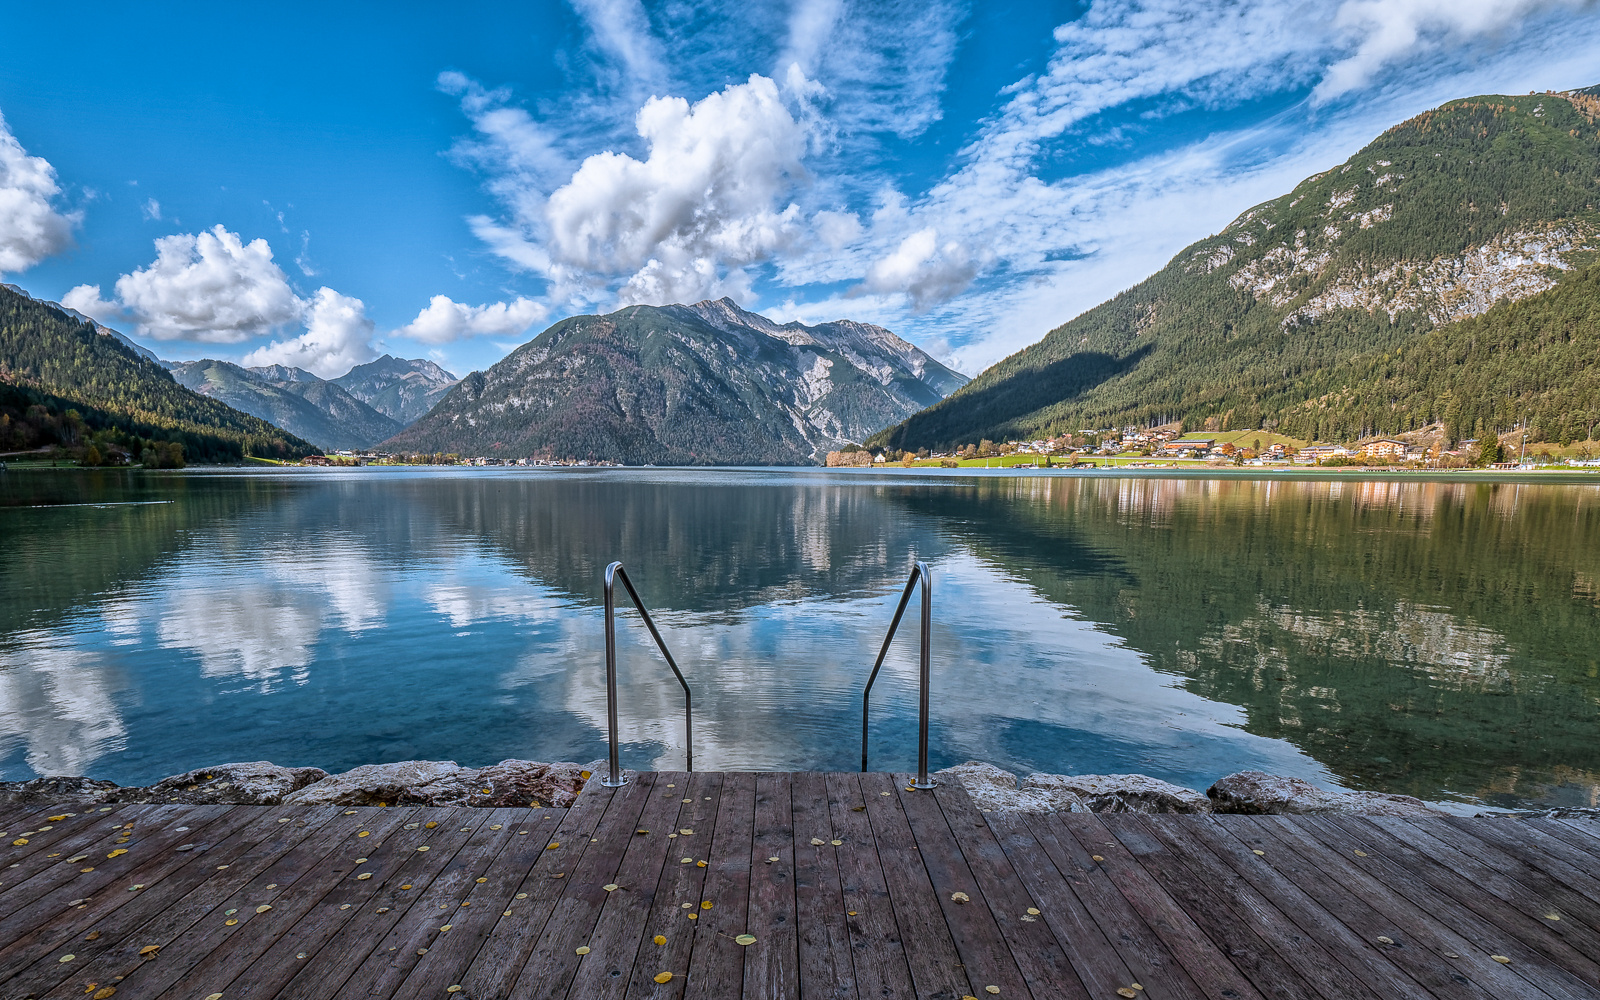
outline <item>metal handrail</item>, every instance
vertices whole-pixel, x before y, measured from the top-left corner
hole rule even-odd
[[[932,595],[931,571],[925,562],[917,561],[909,577],[881,649],[863,692],[863,709],[861,771],[865,773],[868,769],[868,712],[870,691],[878,675],[914,589],[920,580],[922,587],[921,619],[918,772],[912,787],[919,789],[932,789],[935,784],[928,775],[929,697],[930,683],[930,643]]]
[[[627,783],[619,764],[618,710],[617,703],[614,581],[619,575],[628,594],[684,692],[686,763],[686,770],[692,773],[692,729],[691,690],[619,560],[607,566],[604,572],[604,604],[609,740],[609,775],[601,781],[606,787],[619,787]]]

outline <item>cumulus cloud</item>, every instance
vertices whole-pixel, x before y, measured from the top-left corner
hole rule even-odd
[[[548,315],[547,307],[523,296],[509,303],[503,302],[474,306],[456,302],[444,295],[435,295],[413,321],[395,332],[399,335],[432,344],[441,344],[476,335],[510,335],[522,333]]]
[[[101,286],[84,284],[74,287],[62,296],[61,303],[65,306],[104,324],[108,324],[119,317],[122,311],[119,303],[101,299]]]
[[[0,273],[24,271],[45,258],[68,248],[72,244],[71,231],[82,219],[82,212],[59,212],[52,203],[61,192],[53,166],[42,157],[29,156],[0,115]]]
[[[907,236],[892,253],[872,264],[857,291],[881,294],[906,293],[915,312],[922,312],[934,305],[948,300],[965,289],[978,270],[965,248],[955,240],[939,245],[936,229],[929,227]]]
[[[301,316],[302,307],[263,238],[244,243],[240,236],[219,225],[200,234],[177,234],[156,239],[157,260],[118,279],[115,289],[122,304],[135,318],[140,332],[161,340],[184,339],[233,344],[270,331]]]
[[[365,314],[364,304],[360,299],[343,295],[328,287],[322,287],[304,306],[305,333],[289,340],[273,342],[246,355],[243,360],[248,367],[281,364],[305,369],[325,378],[339,377],[356,365],[373,360],[378,355],[372,344],[374,324]]]

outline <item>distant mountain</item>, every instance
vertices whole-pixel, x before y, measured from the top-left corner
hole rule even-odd
[[[189,462],[236,461],[246,455],[291,459],[313,451],[310,444],[256,417],[239,411],[178,384],[165,368],[107,329],[50,302],[35,299],[11,285],[0,288],[0,412],[0,430],[19,431],[29,407],[42,405],[52,420],[66,420],[71,409],[90,431],[111,430],[127,438],[180,443]],[[135,456],[141,451],[137,442],[123,442]]]
[[[690,305],[634,306],[603,316],[576,316],[556,324],[485,372],[468,375],[427,415],[381,446],[386,450],[496,456],[571,458],[657,464],[815,464],[831,451],[932,404],[965,383],[964,377],[883,328],[845,320],[811,327],[796,323],[778,324],[723,299]]]
[[[1402,350],[1422,364],[1438,360],[1410,353],[1435,329],[1552,288],[1567,273],[1600,259],[1600,97],[1590,91],[1456,100],[1395,126],[1344,163],[1301,182],[1293,191],[1244,213],[1219,234],[1189,246],[1154,276],[1050,332],[1043,340],[994,365],[948,399],[875,436],[872,443],[900,448],[939,447],[1181,419],[1186,426],[1224,429],[1271,426],[1298,437],[1334,439],[1403,431],[1470,410],[1479,414],[1461,426],[1508,427],[1515,414],[1491,400],[1413,398],[1402,408],[1355,390],[1359,377],[1336,396],[1328,396],[1340,364]],[[1504,352],[1479,355],[1485,365],[1513,361]],[[1491,327],[1477,326],[1480,337],[1496,336]]]
[[[406,360],[385,355],[376,361],[352,368],[350,372],[332,381],[358,399],[402,425],[409,425],[427,413],[459,380],[435,363],[425,360]]]
[[[223,361],[206,359],[173,364],[172,375],[178,382],[200,394],[218,399],[237,409],[269,421],[325,450],[364,449],[401,429],[401,425],[358,400],[337,385],[302,370],[279,365],[248,369]]]

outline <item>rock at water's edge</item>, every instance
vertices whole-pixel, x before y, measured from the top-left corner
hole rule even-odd
[[[1036,815],[1057,812],[1087,812],[1087,807],[1069,790],[1039,787],[1019,788],[1017,776],[992,764],[970,761],[935,772],[934,779],[959,782],[976,805],[981,811]]]
[[[464,768],[451,761],[411,761],[361,766],[340,774],[330,775],[285,797],[285,803],[344,805],[411,805],[496,807],[569,806],[585,785],[584,768],[571,762],[548,763],[507,760],[483,769]]]
[[[1206,796],[1197,791],[1140,774],[1088,775],[1067,775],[1036,773],[1022,779],[1023,792],[1033,789],[1074,795],[1088,811],[1099,813],[1133,812],[1140,813],[1170,813],[1191,814],[1212,812],[1212,803]]]
[[[142,801],[159,803],[276,805],[282,802],[287,795],[327,777],[327,772],[317,767],[283,767],[267,761],[222,764],[169,777],[145,789],[121,789],[114,797],[119,801]]]
[[[103,802],[120,789],[115,783],[78,776],[45,776],[24,781],[0,782],[0,803],[17,804],[72,802],[84,804]]]
[[[1332,813],[1406,817],[1443,815],[1440,811],[1411,796],[1372,792],[1340,792],[1321,789],[1302,779],[1273,775],[1257,771],[1247,771],[1226,776],[1213,784],[1207,792],[1216,813],[1268,815],[1284,815]]]

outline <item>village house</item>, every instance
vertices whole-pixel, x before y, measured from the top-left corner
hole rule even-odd
[[[1402,457],[1406,454],[1407,443],[1396,439],[1383,438],[1366,443],[1361,450],[1369,457],[1387,459]]]

